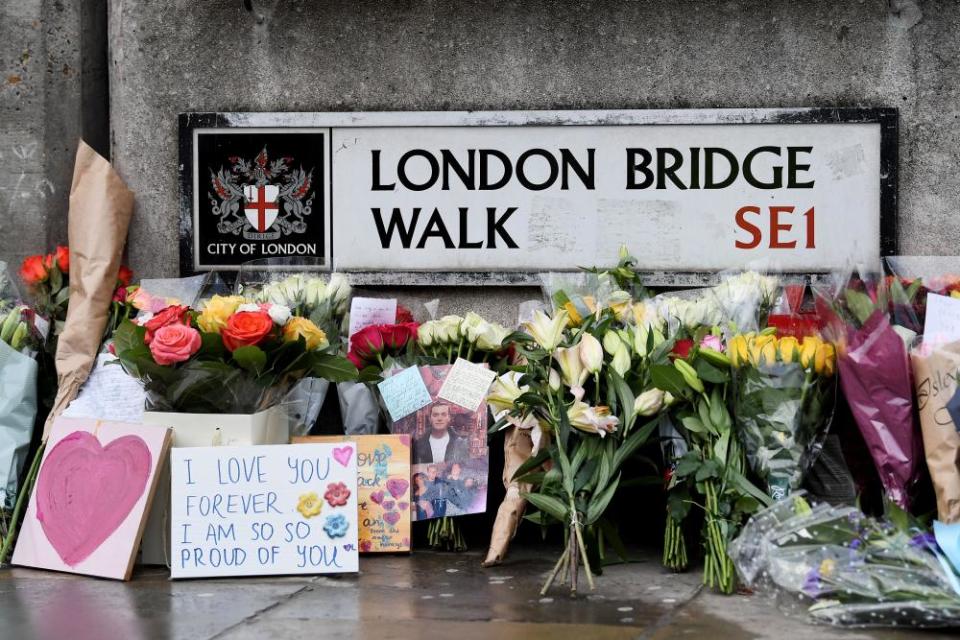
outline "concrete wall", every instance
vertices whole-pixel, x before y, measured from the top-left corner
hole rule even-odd
[[[8,0],[0,3],[0,260],[7,260],[15,266],[26,255],[43,251],[57,242],[66,242],[66,223],[67,202],[77,141],[82,135],[100,153],[108,153],[108,131],[106,53],[106,0],[59,0],[52,2],[37,0]]]
[[[109,0],[110,110],[113,160],[137,195],[137,211],[130,238],[130,259],[137,272],[157,276],[177,273],[177,113],[185,111],[274,111],[802,106],[897,106],[901,111],[900,251],[957,254],[960,222],[954,215],[960,184],[957,162],[960,146],[960,3],[899,0],[821,1],[769,1],[497,2],[491,0],[415,2],[252,0],[252,12],[239,0],[136,2]],[[531,290],[485,292],[460,290],[456,306],[476,305],[509,320],[515,301],[530,296]],[[55,111],[46,117],[47,129],[59,127]]]

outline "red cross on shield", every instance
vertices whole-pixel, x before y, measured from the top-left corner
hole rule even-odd
[[[256,230],[261,233],[266,232],[277,218],[279,207],[277,200],[279,193],[279,186],[267,184],[258,186],[252,185],[244,185],[244,195],[246,202],[244,209],[245,217]]]

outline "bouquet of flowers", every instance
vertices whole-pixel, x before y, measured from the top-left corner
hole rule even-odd
[[[149,410],[202,413],[253,413],[268,408],[282,399],[296,381],[307,375],[335,381],[356,379],[357,369],[331,347],[324,332],[308,319],[292,315],[289,308],[279,304],[249,302],[239,296],[213,296],[200,312],[181,304],[170,306],[154,314],[141,314],[133,321],[124,321],[114,336],[115,351],[121,366],[144,385]]]
[[[705,515],[701,538],[704,554],[704,584],[725,593],[732,593],[735,587],[735,575],[732,562],[727,553],[727,547],[747,517],[768,501],[763,492],[751,484],[745,476],[744,453],[737,438],[728,406],[731,360],[726,354],[718,327],[701,327],[693,335],[692,343],[681,350],[674,349],[672,365],[654,365],[651,370],[654,385],[672,396],[671,421],[675,433],[670,434],[675,457],[668,462],[668,510],[664,544],[664,565],[677,571],[686,567],[686,554],[682,523],[693,504],[701,504]]]
[[[327,278],[296,273],[277,281],[271,281],[261,284],[240,284],[238,292],[259,303],[270,303],[287,307],[294,316],[307,318],[327,335],[329,341],[338,347],[347,330],[348,314],[352,290],[345,276],[339,273],[333,273]]]
[[[488,400],[498,413],[495,428],[510,424],[550,438],[533,437],[538,453],[518,468],[514,478],[538,487],[523,495],[539,512],[527,517],[544,525],[557,522],[567,529],[566,548],[549,575],[541,593],[546,593],[555,580],[569,577],[572,592],[577,591],[578,569],[582,564],[589,584],[593,587],[592,573],[600,569],[599,531],[616,532],[603,517],[620,484],[620,466],[646,441],[657,425],[665,396],[650,381],[650,364],[665,361],[671,345],[649,348],[651,337],[640,341],[634,327],[621,323],[617,311],[607,305],[574,323],[566,310],[557,310],[552,317],[539,310],[525,326],[526,333],[513,334],[519,360],[526,363],[496,381]],[[637,427],[640,417],[652,419]],[[547,471],[538,470],[549,462]]]
[[[752,468],[765,482],[769,494],[778,501],[799,487],[803,474],[816,458],[818,447],[832,417],[836,383],[834,346],[817,336],[803,336],[802,340],[792,336],[776,337],[774,329],[768,329],[758,334],[752,333],[735,335],[728,343],[734,378],[733,407],[740,439]]]
[[[914,402],[911,369],[908,351],[918,325],[913,309],[920,285],[919,280],[906,286],[897,278],[859,277],[815,286],[818,312],[825,320],[825,329],[838,346],[837,361],[840,385],[859,429],[869,450],[887,496],[902,509],[910,509],[910,492],[921,471],[922,450]]]
[[[939,627],[954,626],[960,617],[960,577],[931,534],[893,504],[888,509],[888,520],[878,520],[865,515],[856,508],[809,504],[801,491],[755,516],[731,546],[731,554],[746,585],[755,590],[776,596],[788,613],[799,612],[814,622],[853,627],[882,626]]]

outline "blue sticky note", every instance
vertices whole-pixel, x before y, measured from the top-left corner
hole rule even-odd
[[[392,420],[397,421],[431,403],[432,399],[424,383],[418,367],[412,366],[386,379],[377,385]]]

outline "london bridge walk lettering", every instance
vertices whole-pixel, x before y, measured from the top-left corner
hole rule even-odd
[[[326,136],[330,151],[311,156],[302,148],[290,162],[278,141],[265,141],[264,129],[234,129],[236,138],[247,137],[257,149],[211,175],[228,185],[225,197],[214,187],[211,201],[218,227],[201,251],[207,264],[235,265],[254,258],[285,255],[318,256],[333,270],[373,273],[372,284],[399,272],[530,272],[576,269],[579,264],[600,264],[625,244],[646,272],[710,272],[741,266],[745,261],[772,260],[784,271],[819,272],[854,262],[873,262],[895,237],[895,176],[890,159],[881,159],[882,124],[897,116],[890,110],[836,110],[804,122],[804,110],[776,110],[776,116],[748,109],[740,122],[728,112],[701,112],[698,124],[654,123],[647,112],[521,112],[475,113],[227,114],[248,126],[307,123],[316,136]]]

